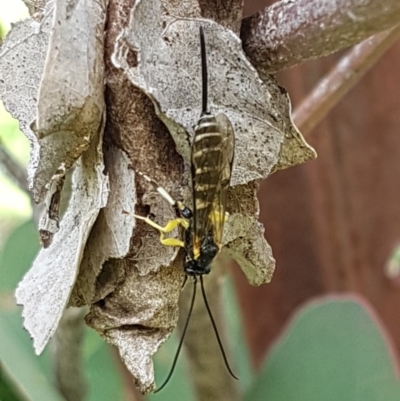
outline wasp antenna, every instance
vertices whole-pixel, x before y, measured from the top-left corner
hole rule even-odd
[[[227,369],[232,377],[237,380],[239,380],[238,378],[233,372],[228,362],[226,354],[223,347],[222,342],[219,335],[210,307],[208,303],[204,288],[203,279],[202,275],[200,278],[201,290],[205,305],[207,310],[214,330],[219,346],[222,355]]]
[[[201,56],[202,78],[202,114],[204,114],[208,112],[208,73],[207,68],[206,49],[205,38],[203,28],[200,24],[200,36]]]
[[[185,277],[181,287],[181,291],[183,289],[186,284],[187,280],[188,280],[188,276],[186,274]]]
[[[166,386],[170,379],[175,369],[177,362],[183,343],[187,330],[190,320],[196,296],[197,283],[197,279],[194,275],[194,281],[193,292],[190,306],[187,318],[184,327],[180,341],[173,361],[172,366],[169,373],[167,377],[161,386],[153,393],[157,393],[159,392]]]

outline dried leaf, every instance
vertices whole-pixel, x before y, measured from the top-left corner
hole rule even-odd
[[[88,0],[78,1],[56,0],[54,16],[45,66],[39,92],[37,121],[34,129],[39,143],[39,164],[34,167],[32,187],[36,201],[42,201],[51,182],[63,177],[73,164],[87,149],[94,135],[98,132],[104,107],[103,93],[104,89],[103,79],[103,33],[107,0],[96,2]]]
[[[43,247],[46,248],[51,244],[55,233],[58,231],[59,227],[60,209],[61,195],[64,185],[65,177],[63,177],[58,180],[52,182],[44,200],[44,211],[40,220],[39,225],[39,231],[40,241]]]
[[[224,251],[238,260],[252,284],[257,285],[270,280],[275,264],[270,248],[263,237],[263,227],[258,221],[257,185],[248,182],[264,178],[278,162],[281,146],[288,131],[295,130],[281,113],[279,107],[272,108],[272,96],[242,52],[239,39],[230,31],[210,21],[200,20],[207,35],[208,58],[210,81],[210,111],[225,113],[234,125],[237,145],[234,172],[228,207],[231,214],[226,226],[224,242],[229,245]],[[125,262],[106,264],[98,277],[95,298],[102,301],[93,304],[87,322],[113,344],[117,345],[126,364],[136,379],[139,389],[145,393],[154,389],[154,374],[150,358],[175,327],[177,302],[184,273],[180,256],[171,265],[172,250],[153,246],[158,240],[158,234],[150,227],[147,232],[141,231],[140,241],[133,242],[133,257]],[[162,15],[160,3],[154,0],[143,0],[138,2],[132,11],[129,27],[122,32],[116,45],[113,60],[114,64],[124,70],[128,78],[152,99],[157,113],[169,129],[187,164],[184,181],[188,181],[189,171],[190,137],[200,115],[201,95],[201,81],[198,32],[199,21],[184,19],[173,19]],[[159,195],[154,199],[151,193],[146,192],[142,203],[150,205],[159,225],[175,215]],[[285,97],[287,111],[289,106]]]
[[[41,24],[34,22],[24,22],[13,29],[2,49],[0,69],[7,79],[0,81],[0,90],[7,107],[20,122],[20,126],[32,143],[31,161],[28,170],[36,202],[46,199],[46,215],[42,220],[41,232],[45,235],[47,248],[40,252],[33,265],[20,284],[16,292],[17,302],[23,306],[24,325],[32,336],[36,352],[40,353],[56,329],[71,293],[89,234],[100,210],[106,204],[109,190],[108,179],[104,174],[102,138],[104,128],[103,35],[107,0],[98,2],[57,0],[55,4],[49,1]],[[57,236],[51,241],[58,227],[58,199],[64,175],[82,154],[73,175],[73,195]],[[37,90],[42,72],[35,137],[29,127],[34,115]],[[22,86],[10,94],[10,86],[13,82],[13,75],[17,75],[17,82]],[[43,68],[44,50],[48,44],[46,64]],[[49,41],[50,16],[54,17]],[[15,74],[15,65],[21,67],[21,74]]]
[[[100,132],[87,151],[78,163],[73,175],[73,194],[67,211],[60,225],[60,229],[49,248],[42,249],[28,272],[20,283],[16,291],[17,304],[24,306],[23,313],[25,327],[33,339],[36,353],[40,354],[55,331],[66,306],[78,273],[78,270],[88,236],[100,210],[106,204],[109,190],[108,179],[103,173],[104,168],[101,137]]]
[[[212,21],[173,17],[162,14],[161,4],[159,0],[141,0],[133,10],[129,26],[121,35],[115,49],[113,60],[116,66],[124,69],[132,82],[143,90],[153,101],[159,116],[167,126],[174,137],[179,152],[189,163],[190,147],[186,132],[192,137],[193,131],[201,112],[201,72],[199,50],[199,24],[203,25],[207,44],[207,58],[209,74],[209,100],[211,113],[222,112],[228,116],[234,128],[236,137],[235,160],[232,178],[233,186],[268,177],[274,165],[278,164],[281,147],[287,134],[301,136],[282,113],[280,102],[285,102],[288,116],[289,105],[286,97],[273,97],[267,86],[259,77],[242,50],[240,39],[231,31]],[[294,162],[302,161],[315,157],[315,153],[303,141],[304,146],[297,151],[303,150],[303,157],[295,157]]]
[[[45,7],[48,0],[21,0],[24,2],[28,9],[29,13],[34,20],[40,22],[42,19],[44,15]]]
[[[290,116],[290,103],[286,93],[272,77],[263,82],[242,51],[240,40],[232,31],[208,20],[174,16],[164,10],[159,0],[141,0],[133,10],[129,26],[121,33],[113,55],[113,63],[124,70],[131,81],[145,92],[153,101],[157,113],[169,129],[177,145],[178,150],[186,161],[186,175],[188,170],[191,137],[201,112],[201,71],[199,49],[199,24],[203,26],[206,37],[209,80],[209,97],[210,111],[216,114],[222,112],[228,116],[234,128],[236,140],[234,165],[231,184],[233,197],[240,197],[244,188],[235,188],[266,177],[278,168],[285,168],[316,157],[315,151],[308,146],[292,122]],[[230,222],[226,225],[224,234],[230,244],[230,252],[241,265],[253,285],[270,281],[275,263],[269,246],[263,238],[263,229],[258,223],[258,202],[254,193],[241,199],[242,205],[237,210],[239,214],[234,214],[232,204],[227,204],[231,214]],[[253,209],[253,213],[243,218],[239,209]]]
[[[226,254],[235,259],[242,269],[251,285],[260,285],[271,281],[275,266],[275,259],[273,258],[271,248],[264,238],[264,228],[262,224],[258,222],[259,212],[259,206],[257,197],[258,185],[255,181],[244,185],[239,185],[230,189],[228,202],[230,214],[224,228],[223,244],[225,247],[221,250]]]
[[[6,109],[19,121],[20,129],[31,142],[32,147],[29,173],[30,175],[29,179],[32,183],[32,177],[33,171],[39,163],[38,156],[38,142],[36,137],[30,128],[30,125],[36,116],[37,94],[43,70],[51,26],[51,15],[49,12],[41,24],[30,19],[14,24],[0,49],[0,97],[3,102]]]
[[[283,170],[292,166],[304,163],[317,157],[315,150],[307,144],[303,137],[294,124],[292,117],[291,106],[290,100],[287,91],[277,83],[273,76],[268,76],[268,80],[264,78],[263,82],[267,85],[269,91],[274,99],[276,99],[275,105],[279,110],[281,118],[278,122],[286,133],[280,150],[278,162],[271,171],[271,174],[279,170]],[[285,129],[286,126],[290,129]]]
[[[279,163],[283,147],[288,138],[299,139],[293,160],[284,153],[289,165],[312,158],[316,155],[305,143],[290,121],[288,99],[273,79],[265,84],[243,54],[240,41],[234,33],[211,21],[188,19],[186,13],[198,12],[190,6],[188,12],[183,3],[176,6],[173,12],[185,17],[180,19],[166,15],[170,5],[156,0],[138,0],[132,10],[129,25],[119,36],[112,59],[115,66],[122,69],[133,84],[142,89],[153,102],[157,114],[169,129],[186,163],[183,182],[189,182],[189,161],[191,137],[201,111],[201,76],[198,28],[202,24],[206,34],[210,83],[210,107],[212,112],[226,114],[234,126],[236,138],[236,157],[228,207],[231,214],[224,234],[225,252],[238,260],[252,284],[258,285],[271,279],[275,263],[270,249],[263,236],[263,226],[257,221],[259,209],[256,195],[257,185],[255,181],[266,177]],[[132,248],[133,257],[120,262],[113,260],[105,264],[97,277],[94,300],[87,322],[110,342],[118,347],[124,361],[136,379],[136,384],[143,393],[154,390],[154,373],[150,358],[176,325],[177,304],[184,275],[181,253],[176,259],[172,249],[153,246],[158,242],[158,233],[153,229],[140,227],[140,241],[136,230]],[[174,217],[174,213],[158,195],[154,199],[152,193],[144,190],[143,205],[150,205],[158,223],[162,225],[167,220]],[[141,148],[130,145],[132,161],[143,152],[144,142]],[[139,129],[132,134],[141,135]],[[156,160],[151,153],[149,160]]]
[[[136,384],[143,393],[154,391],[154,372],[151,357],[168,337],[176,325],[178,317],[178,301],[184,277],[181,258],[169,267],[165,267],[158,272],[141,275],[135,266],[122,261],[110,268],[109,275],[119,276],[119,284],[116,279],[114,290],[99,303],[92,305],[91,311],[86,318],[87,323],[101,334],[109,342],[118,347],[122,358],[136,380]],[[102,274],[107,274],[107,265]]]
[[[264,235],[264,226],[259,222],[257,218],[250,216],[244,216],[240,214],[233,214],[226,223],[226,227],[225,231],[227,234],[224,238],[224,243],[228,245],[223,248],[223,252],[236,260],[245,274],[250,284],[257,286],[271,281],[275,266],[275,259],[273,258],[271,248],[265,240]]]
[[[132,216],[122,213],[126,210],[134,210],[136,195],[134,176],[133,170],[129,169],[129,161],[125,153],[116,148],[112,147],[106,151],[105,159],[110,185],[110,194],[106,207],[102,209],[92,229],[88,240],[86,246],[79,271],[79,275],[70,301],[72,305],[81,306],[86,304],[90,305],[93,302],[96,280],[104,263],[111,258],[123,258],[128,253],[133,229],[135,226],[135,220]],[[103,298],[104,294],[99,299]]]
[[[28,178],[36,201],[46,201],[45,216],[41,218],[40,228],[45,245],[48,246],[58,228],[57,219],[54,212],[54,190],[56,194],[61,186],[59,181],[74,162],[88,146],[91,137],[97,133],[101,122],[104,105],[103,96],[103,64],[102,35],[105,18],[105,3],[79,2],[74,4],[58,1],[56,23],[52,29],[52,20],[55,2],[49,1],[46,9],[40,18],[41,24],[30,19],[14,25],[0,52],[0,96],[9,112],[19,120],[21,129],[31,142],[31,157],[28,169]],[[40,87],[37,138],[31,129],[31,124],[36,115],[36,105],[40,80],[45,68],[45,74]],[[32,5],[41,10],[44,2],[36,2]],[[52,30],[52,45],[48,48],[50,30]],[[43,66],[47,52],[46,68]],[[46,191],[51,188],[50,192],[45,199]],[[68,8],[69,14],[61,13]],[[76,21],[80,24],[73,28]]]

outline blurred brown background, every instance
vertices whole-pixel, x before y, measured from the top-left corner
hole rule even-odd
[[[266,229],[265,235],[272,248],[277,261],[275,274],[271,283],[257,288],[250,287],[239,269],[235,269],[234,275],[244,316],[245,330],[251,349],[253,364],[259,367],[272,341],[277,338],[283,327],[296,308],[311,297],[331,293],[353,292],[365,297],[380,316],[395,343],[397,355],[400,356],[400,291],[397,282],[384,273],[394,249],[400,244],[400,82],[398,73],[400,66],[400,43],[396,43],[371,70],[306,138],[318,153],[318,160],[274,174],[263,183],[259,192],[262,220]],[[278,82],[288,90],[295,108],[337,61],[341,54],[308,63],[278,74]],[[249,15],[274,1],[246,1],[245,14]]]

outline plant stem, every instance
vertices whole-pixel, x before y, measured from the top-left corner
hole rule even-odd
[[[369,1],[363,0],[301,0],[293,1],[283,0],[274,4],[253,16],[243,21],[241,34],[244,50],[261,75],[273,73],[313,59],[323,57],[355,44],[377,33],[391,28],[398,24],[400,17],[400,2],[396,0]]]

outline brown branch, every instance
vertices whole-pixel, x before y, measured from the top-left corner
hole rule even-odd
[[[198,283],[197,296],[184,344],[188,361],[190,365],[191,376],[198,401],[218,400],[223,401],[234,401],[239,399],[239,395],[237,383],[228,373],[226,368],[205,306],[202,297],[200,289],[200,283]],[[221,284],[224,267],[218,262],[213,265],[212,274],[204,277],[204,281],[207,298],[215,320],[228,360],[234,371],[236,371],[234,362],[228,349],[223,322],[223,312],[221,302]],[[192,280],[188,280],[180,301],[180,317],[178,325],[181,330],[188,314],[188,308],[192,294],[193,286]]]
[[[27,176],[25,170],[19,164],[8,152],[0,142],[0,169],[7,175],[25,192],[30,195],[28,187]]]
[[[398,24],[400,17],[400,0],[367,1],[363,0],[302,0],[292,1],[282,0],[251,17],[243,21],[241,34],[243,42],[243,47],[248,56],[261,75],[276,72],[313,59],[323,57],[355,44],[375,34],[393,27]]]
[[[55,345],[54,359],[57,382],[57,386],[67,401],[83,401],[87,392],[87,384],[83,372],[82,349],[82,344],[84,333],[84,322],[83,318],[86,311],[81,308],[70,308],[65,311],[53,341]]]
[[[41,215],[43,210],[43,206],[35,203],[33,199],[33,195],[29,188],[26,171],[9,153],[4,146],[3,147],[0,141],[0,170],[2,171],[14,181],[17,186],[29,196],[31,202],[33,215],[32,213],[33,219],[37,227]]]
[[[322,79],[315,89],[307,97],[293,113],[293,118],[300,131],[305,135],[309,133],[341,99],[363,76],[379,59],[382,55],[400,36],[400,25],[389,31],[378,34],[356,46],[345,56],[339,62],[326,77]]]

